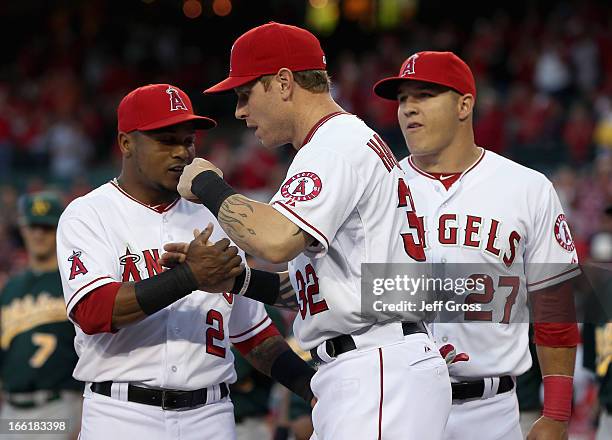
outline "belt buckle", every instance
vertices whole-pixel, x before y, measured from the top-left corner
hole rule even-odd
[[[166,396],[167,398],[166,390],[162,390],[161,393],[161,406],[162,410],[170,410],[173,408],[168,407],[166,404]]]
[[[335,347],[332,341],[331,340],[327,340],[325,343],[325,350],[330,357],[333,358],[335,357]]]

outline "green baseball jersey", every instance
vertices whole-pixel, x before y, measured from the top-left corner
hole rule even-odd
[[[0,296],[0,377],[4,391],[12,392],[27,392],[45,389],[49,390],[82,389],[82,384],[71,377],[77,358],[74,347],[75,329],[67,317],[60,276],[58,271],[39,273],[28,270],[8,280]]]

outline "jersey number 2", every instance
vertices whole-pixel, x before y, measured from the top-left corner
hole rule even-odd
[[[319,285],[318,278],[312,265],[309,264],[304,268],[305,278],[301,271],[296,271],[295,275],[298,288],[298,296],[300,304],[300,313],[303,320],[306,316],[309,309],[310,311],[310,315],[314,315],[329,309],[325,300],[315,301],[313,296],[319,294]]]
[[[206,331],[206,353],[223,358],[225,358],[226,352],[226,348],[221,346],[215,345],[214,340],[225,341],[223,321],[223,315],[217,310],[212,309],[207,313],[206,320],[206,324],[210,326]],[[216,328],[213,326],[216,324]]]

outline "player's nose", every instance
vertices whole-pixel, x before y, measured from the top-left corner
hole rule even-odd
[[[246,104],[245,104],[239,100],[238,100],[236,105],[235,114],[235,118],[238,119],[246,119],[247,115],[248,115],[247,108]]]
[[[411,100],[407,100],[403,102],[399,105],[399,110],[403,115],[407,116],[411,116],[415,115],[419,113],[419,110],[415,103],[410,101]]]
[[[189,145],[179,144],[177,144],[172,150],[172,157],[176,159],[180,159],[183,161],[187,161],[188,158],[189,160],[190,154]]]

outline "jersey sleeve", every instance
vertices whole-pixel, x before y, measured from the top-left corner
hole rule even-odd
[[[234,302],[228,326],[230,342],[236,346],[242,353],[247,352],[271,335],[271,331],[275,334],[279,333],[273,325],[272,321],[268,315],[263,304],[242,296],[234,295]]]
[[[532,236],[528,236],[528,245],[526,246],[525,257],[527,284],[528,291],[536,291],[559,284],[576,276],[581,273],[578,263],[578,259],[568,223],[555,190],[550,182],[546,179],[546,185],[540,189],[539,199],[536,203],[536,210],[532,227]]]
[[[357,173],[346,159],[330,150],[317,148],[312,149],[296,156],[288,171],[285,181],[270,202],[275,209],[317,240],[318,244],[305,249],[309,255],[319,257],[326,253],[339,228],[344,222],[356,205],[363,190],[363,186],[358,178]]]
[[[95,226],[99,223],[83,217],[71,215],[60,219],[57,232],[57,254],[59,267],[68,316],[72,319],[71,313],[74,306],[86,295],[94,289],[119,280],[117,270],[117,258],[107,244],[108,241],[104,239],[102,229]]]

